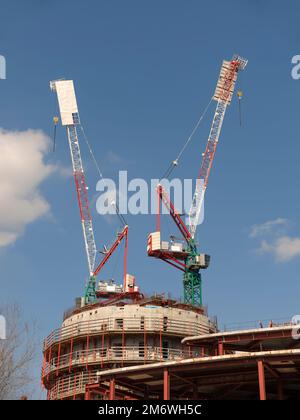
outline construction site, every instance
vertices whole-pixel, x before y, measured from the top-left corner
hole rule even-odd
[[[216,105],[205,149],[199,158],[201,162],[191,206],[185,224],[183,216],[175,207],[161,181],[156,188],[157,206],[155,230],[145,239],[145,258],[149,257],[166,262],[175,273],[182,272],[183,300],[177,300],[159,294],[150,296],[143,293],[142,282],[137,282],[134,276],[128,273],[127,264],[129,227],[117,204],[113,202],[121,227],[110,248],[105,247],[99,262],[88,194],[88,188],[81,156],[79,140],[79,128],[85,135],[81,125],[73,80],[55,80],[50,83],[51,90],[57,95],[60,117],[54,117],[55,130],[59,122],[65,128],[69,145],[89,273],[89,278],[82,297],[76,299],[74,307],[64,312],[62,324],[45,338],[43,346],[43,361],[41,377],[42,387],[47,391],[47,400],[217,400],[221,399],[248,400],[270,400],[300,399],[300,343],[296,324],[292,321],[261,323],[247,328],[221,331],[215,318],[210,317],[203,303],[202,288],[202,272],[207,269],[205,276],[209,277],[210,255],[200,252],[196,236],[208,182],[221,132],[226,111],[235,94],[240,105],[243,94],[236,86],[239,73],[246,69],[247,60],[235,54],[231,59],[222,62],[215,90],[210,102]],[[123,249],[123,278],[116,282],[110,279],[99,281],[98,276],[104,266],[108,265],[116,249]],[[166,211],[173,224],[175,237],[165,238],[161,230],[163,207]],[[204,111],[192,133],[175,160],[171,162],[164,176],[168,179],[204,116]]]

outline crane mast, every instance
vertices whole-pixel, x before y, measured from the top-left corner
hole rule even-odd
[[[67,125],[67,131],[68,139],[71,152],[73,167],[73,171],[76,188],[81,219],[85,246],[87,256],[89,272],[92,276],[95,267],[96,251],[96,247],[94,235],[93,226],[90,210],[87,192],[88,188],[86,184],[78,140],[76,126],[74,125]]]
[[[58,101],[61,117],[62,126],[66,126],[68,141],[71,155],[73,171],[82,226],[84,240],[90,278],[86,293],[91,294],[94,287],[94,275],[93,277],[97,250],[95,240],[92,220],[88,197],[88,187],[85,178],[76,126],[80,125],[80,121],[74,87],[73,80],[59,80],[50,82],[50,88],[57,93]]]

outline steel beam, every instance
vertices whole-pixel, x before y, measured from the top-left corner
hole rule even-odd
[[[170,377],[168,369],[164,369],[163,380],[163,399],[166,400],[170,400]]]
[[[258,372],[259,388],[259,392],[260,400],[266,400],[266,394],[265,379],[264,364],[262,360],[258,360],[257,364],[258,368]]]
[[[109,392],[109,400],[115,400],[115,379],[113,378],[110,379]]]

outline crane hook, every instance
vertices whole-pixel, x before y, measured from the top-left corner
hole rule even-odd
[[[59,121],[59,118],[56,116],[54,116],[53,119],[54,126],[53,139],[53,152],[55,152],[56,142],[56,137],[57,125]]]
[[[241,102],[243,95],[243,91],[239,90],[238,89],[237,94],[239,106],[239,117],[240,127],[242,124],[241,108]]]

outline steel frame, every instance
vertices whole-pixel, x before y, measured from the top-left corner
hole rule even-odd
[[[204,154],[203,155],[200,169],[190,210],[188,214],[189,222],[189,228],[192,238],[194,238],[196,233],[199,218],[202,206],[204,201],[204,197],[216,150],[226,110],[230,102],[231,93],[234,88],[237,71],[241,68],[241,61],[240,57],[236,57],[230,62],[230,67],[226,72],[224,76],[224,81],[222,89],[220,93],[207,142]]]
[[[67,126],[67,133],[71,155],[72,161],[74,178],[75,182],[80,213],[84,238],[89,270],[90,275],[93,274],[97,250],[94,235],[93,226],[87,191],[88,189],[85,179],[84,171],[81,156],[77,132],[75,124]]]
[[[93,276],[97,276],[103,267],[117,248],[125,237],[125,241],[124,262],[124,284],[125,286],[125,281],[127,262],[128,242],[128,226],[126,225],[123,229],[122,231],[117,234],[117,238],[113,244],[107,252],[102,260],[97,267],[93,273]]]

